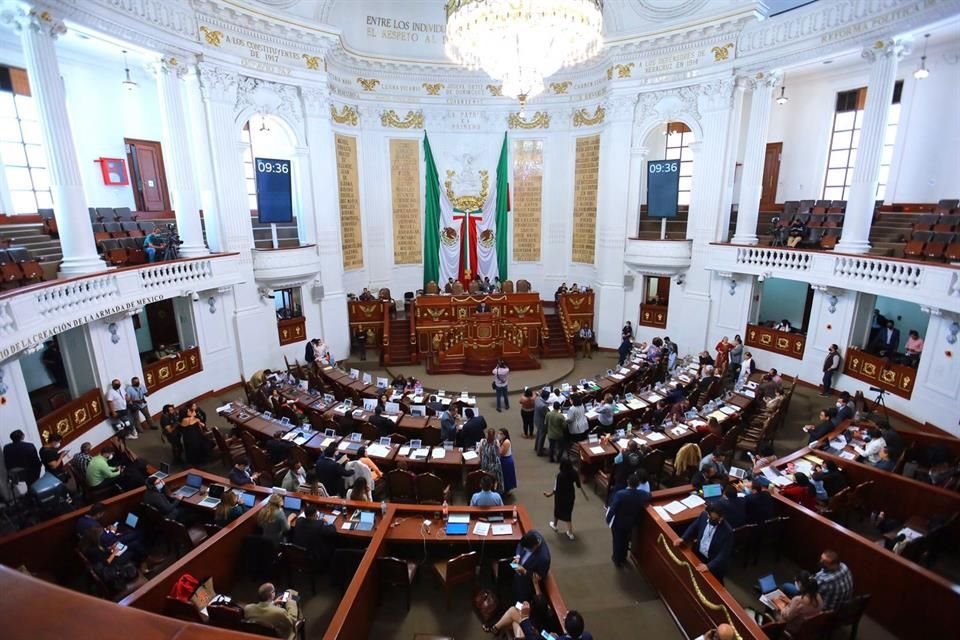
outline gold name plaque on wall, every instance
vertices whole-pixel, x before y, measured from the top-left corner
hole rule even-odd
[[[393,248],[395,265],[422,264],[420,205],[420,178],[419,139],[390,139],[391,188],[393,217]]]
[[[577,138],[575,161],[572,254],[572,262],[595,264],[595,250],[599,161],[600,135]]]
[[[513,260],[517,262],[538,262],[541,258],[542,183],[543,177],[543,140],[514,140],[512,153],[513,165]]]
[[[363,254],[361,211],[360,212],[357,148],[355,137],[336,134],[335,142],[337,165],[343,264],[345,270],[358,269],[364,267]]]

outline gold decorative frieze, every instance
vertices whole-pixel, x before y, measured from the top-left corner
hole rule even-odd
[[[453,180],[456,175],[455,170],[447,170],[445,184],[445,188],[448,199],[455,208],[460,210],[469,212],[483,209],[483,207],[489,194],[489,174],[487,170],[480,170],[479,173],[481,180],[481,190],[479,194],[470,194],[457,196],[453,190]]]
[[[439,92],[444,88],[444,84],[440,83],[423,83],[422,86],[425,90],[428,95],[435,96],[439,95]]]
[[[734,47],[734,43],[728,43],[722,46],[714,46],[711,50],[714,56],[714,61],[717,62],[729,60],[730,52]]]
[[[625,64],[616,64],[607,69],[607,76],[608,80],[612,80],[614,76],[615,71],[617,78],[622,79],[630,78],[632,75],[632,70],[635,66],[633,62]]]
[[[384,127],[407,129],[413,128],[420,129],[424,128],[424,117],[422,111],[408,111],[404,119],[400,119],[394,110],[390,110],[381,113],[381,122]]]
[[[601,105],[596,108],[596,109],[592,117],[589,113],[586,108],[582,108],[574,112],[573,119],[573,123],[574,127],[592,126],[603,123],[605,116],[605,108]]]
[[[489,84],[485,86],[491,96],[498,97],[503,97],[502,90],[502,85],[497,85]]]
[[[512,129],[526,129],[549,128],[551,117],[546,111],[537,111],[531,118],[525,119],[518,113],[511,113],[508,118],[508,126]]]
[[[374,91],[375,87],[380,84],[380,81],[376,79],[366,79],[357,77],[357,83],[360,84],[363,90],[370,92]]]
[[[321,56],[312,56],[305,53],[301,55],[305,62],[306,68],[310,70],[319,70],[320,68]]]
[[[566,94],[568,89],[572,85],[571,81],[565,81],[559,82],[550,83],[550,87],[554,92],[556,94]]]
[[[354,107],[346,104],[338,114],[338,112],[335,106],[331,105],[330,109],[332,119],[339,124],[345,124],[351,126],[357,126],[359,119],[358,110]]]
[[[201,26],[200,30],[208,45],[216,47],[220,47],[222,42],[223,34],[221,31],[211,30],[205,26]]]

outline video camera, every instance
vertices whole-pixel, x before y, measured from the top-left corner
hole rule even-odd
[[[174,223],[168,223],[164,232],[154,234],[158,241],[162,243],[163,249],[159,259],[162,260],[173,260],[178,258],[179,252],[179,247],[184,242],[181,240]]]

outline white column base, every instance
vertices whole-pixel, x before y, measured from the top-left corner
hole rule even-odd
[[[730,242],[733,244],[746,245],[756,245],[759,243],[759,239],[757,235],[734,235]]]
[[[867,241],[845,241],[841,239],[835,246],[834,252],[857,254],[868,253],[871,247],[870,243]]]
[[[334,358],[338,360],[346,359],[350,353],[350,338],[349,317],[345,292],[340,292],[327,295],[326,293],[320,303],[323,332],[323,336],[310,336],[314,337],[322,337]]]
[[[82,256],[67,258],[62,260],[58,274],[59,277],[67,278],[99,272],[114,268],[106,263],[95,254],[94,256]]]
[[[209,249],[203,245],[191,245],[185,243],[179,247],[178,253],[181,258],[195,258],[208,256],[210,253]]]
[[[595,318],[594,333],[599,347],[617,349],[622,341],[621,331],[626,320],[630,320],[633,326],[637,327],[637,319],[634,309],[625,314],[624,305],[624,285],[601,284],[594,287],[595,295]]]

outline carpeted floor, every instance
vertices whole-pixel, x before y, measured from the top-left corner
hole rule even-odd
[[[517,399],[520,393],[512,376],[511,410],[497,415],[492,393],[481,394],[480,403],[491,427],[507,427],[513,436],[513,449],[519,483],[513,498],[525,506],[550,545],[553,570],[567,606],[579,610],[585,617],[588,629],[598,638],[648,637],[666,640],[684,637],[644,576],[633,569],[617,571],[610,560],[610,534],[603,521],[603,502],[586,486],[588,498],[578,495],[574,514],[575,542],[553,533],[547,525],[552,516],[552,501],[542,495],[553,486],[556,467],[543,458],[535,457],[531,440],[523,439]],[[381,605],[374,626],[373,637],[409,640],[416,632],[449,635],[459,640],[485,637],[471,608],[467,590],[462,590],[451,611],[446,610],[444,593],[426,565],[420,567],[409,613],[400,594],[388,594]],[[799,386],[792,400],[790,415],[776,442],[777,454],[792,452],[806,443],[801,426],[812,421],[819,409],[830,402],[809,389]],[[321,578],[318,595],[311,597],[309,587],[301,587],[310,638],[320,638],[340,596]],[[746,606],[757,605],[751,588],[758,576],[770,572],[787,579],[799,569],[784,563],[734,570],[727,581],[730,591]],[[592,360],[558,361],[573,365],[565,380],[573,381],[600,373],[617,362],[613,353],[598,353]],[[137,452],[153,461],[170,459],[167,447],[160,442],[157,432],[150,432],[132,444]],[[884,640],[892,637],[868,619],[861,625],[860,638]],[[236,391],[221,397],[205,399],[201,404],[210,416],[226,401],[238,399],[242,392]],[[460,391],[460,386],[424,377],[426,387]],[[347,363],[375,374],[386,375],[372,361]],[[238,585],[236,597],[251,597],[256,585]],[[489,378],[461,376],[478,382],[477,391],[489,391]],[[224,473],[219,463],[210,463],[209,471]],[[551,364],[545,371],[558,371]]]

